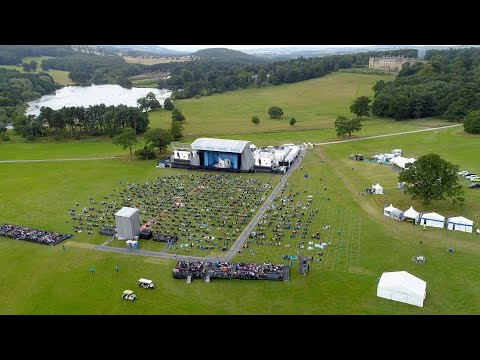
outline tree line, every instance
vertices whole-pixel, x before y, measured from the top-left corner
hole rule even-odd
[[[52,69],[57,70],[69,71],[69,77],[76,83],[83,86],[94,84],[117,84],[123,87],[131,88],[132,84],[128,77],[140,74],[145,72],[145,65],[127,63],[121,56],[102,56],[94,54],[80,53],[76,54],[43,60],[41,66],[43,70],[48,70]]]
[[[375,94],[372,105],[372,113],[377,116],[388,117],[400,120],[411,118],[422,118],[436,116],[452,121],[460,121],[471,111],[480,111],[480,51],[477,47],[466,49],[428,50],[424,59],[429,62],[410,64],[404,64],[396,79],[390,82],[379,81],[373,88]]]
[[[127,127],[134,129],[136,134],[143,134],[147,130],[149,123],[148,112],[143,112],[139,108],[125,106],[127,105],[109,106],[102,104],[85,107],[64,107],[58,110],[54,110],[48,107],[41,107],[39,115],[21,115],[16,117],[13,124],[15,133],[29,140],[34,140],[35,138],[52,135],[70,136],[73,137],[81,135],[99,136],[101,135],[114,136],[120,133]]]
[[[33,57],[46,56],[59,57],[74,53],[74,50],[68,45],[0,45],[0,65],[21,65],[23,57]]]
[[[0,128],[6,130],[6,125],[14,122],[14,120],[23,116],[27,107],[26,102],[39,98],[43,95],[53,92],[61,86],[56,84],[53,79],[49,74],[45,73],[34,74],[30,73],[21,73],[15,70],[0,68]]]
[[[377,52],[366,52],[353,54],[306,58],[301,57],[296,59],[263,63],[261,62],[197,60],[188,62],[171,64],[167,67],[163,64],[150,66],[160,70],[170,70],[169,77],[158,85],[173,90],[172,97],[178,99],[190,98],[198,96],[206,96],[217,93],[245,88],[252,86],[271,85],[278,85],[284,83],[291,83],[324,76],[334,71],[367,65],[370,57],[387,55],[398,56],[416,57],[419,51],[411,49]]]

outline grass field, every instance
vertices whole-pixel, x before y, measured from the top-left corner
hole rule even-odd
[[[64,243],[66,249],[0,238],[0,283],[5,290],[0,301],[0,314],[475,314],[480,313],[478,268],[480,251],[480,236],[473,234],[415,226],[383,217],[383,204],[391,204],[404,210],[411,205],[418,211],[435,211],[447,217],[460,215],[473,220],[475,228],[480,227],[480,190],[467,189],[468,180],[460,179],[465,186],[466,203],[454,205],[449,201],[436,202],[427,206],[409,199],[397,186],[398,173],[386,165],[349,160],[349,153],[389,152],[396,147],[402,149],[404,157],[418,157],[431,151],[466,170],[480,173],[478,158],[480,137],[464,134],[462,126],[434,131],[347,143],[318,146],[308,151],[301,165],[288,181],[288,191],[299,192],[295,200],[305,203],[311,194],[312,201],[301,217],[303,223],[314,209],[319,209],[308,226],[306,241],[310,241],[310,234],[319,231],[323,240],[333,244],[324,251],[323,262],[312,262],[308,276],[301,276],[297,271],[298,261],[293,261],[289,282],[224,280],[213,279],[211,283],[195,280],[190,284],[171,278],[175,261],[99,251],[89,246],[104,243],[106,236],[77,234]],[[141,184],[162,177],[190,172],[176,169],[156,169],[154,161],[114,160],[31,163],[0,163],[0,223],[9,223],[65,232],[72,230],[68,209],[92,196],[100,197],[119,187],[119,181]],[[335,74],[323,79],[334,88],[336,78],[347,89],[339,88],[333,104],[318,103],[307,93],[303,107],[292,102],[291,106],[318,120],[304,120],[309,125],[304,129],[296,128],[286,133],[274,127],[247,136],[258,146],[291,142],[338,140],[332,130],[329,118],[336,111],[346,114],[350,102],[356,95],[354,84],[359,75]],[[235,92],[206,98],[176,102],[187,117],[186,129],[192,121],[203,121],[204,130],[195,122],[194,135],[245,139],[245,136],[229,134],[235,130],[249,132],[239,124],[228,123],[221,129],[222,119],[236,116]],[[85,157],[128,155],[128,151],[106,142],[86,141],[62,143],[0,143],[0,160]],[[376,297],[377,279],[383,272],[405,270],[427,282],[427,295],[423,309]],[[292,247],[251,243],[252,254],[248,251],[235,255],[233,261],[289,263],[280,255],[289,254],[313,256],[317,260],[317,250],[300,249],[300,253],[294,252],[300,238],[288,238],[289,230],[283,230],[287,235],[283,241]],[[395,122],[376,119],[365,121],[361,136],[418,129],[447,123],[436,119]],[[248,98],[254,109],[262,104],[274,105],[268,99],[282,98],[282,87],[237,91],[241,99]],[[317,93],[325,86],[319,79],[285,86],[284,99],[304,87],[306,91],[317,80]],[[379,182],[384,188],[385,195],[361,195],[361,190]],[[142,277],[154,280],[157,288],[151,291],[137,288],[137,280]],[[124,289],[133,289],[138,296],[138,302],[128,302],[120,297]],[[423,242],[421,252],[426,258],[426,264],[416,265],[410,259],[419,252],[419,241]],[[372,86],[364,84],[359,94],[366,95]],[[153,249],[155,243],[145,243],[145,249]],[[190,120],[189,107],[197,120]],[[330,225],[331,229],[323,230],[322,225]],[[162,126],[160,116],[155,126]],[[208,119],[209,105],[213,116]],[[323,99],[330,97],[325,90]],[[453,254],[446,250],[453,246]],[[88,271],[93,265],[94,275]],[[250,123],[250,113],[245,122]]]
[[[114,145],[109,141],[83,140],[85,141],[55,142],[36,142],[32,143],[20,142],[0,142],[0,160],[26,160],[49,159],[64,159],[92,157],[103,157],[126,156],[130,156],[128,149],[124,150],[120,147]]]
[[[334,121],[338,115],[349,115],[349,106],[356,97],[363,95],[372,97],[373,93],[372,88],[378,80],[382,79],[386,81],[392,77],[357,74],[334,73],[322,78],[309,80],[302,82],[277,86],[241,90],[194,99],[181,100],[175,101],[176,106],[180,109],[187,119],[185,125],[185,137],[196,137],[200,134],[212,137],[225,134],[235,135],[240,134],[302,131],[307,130],[332,129]],[[162,110],[150,113],[151,127],[169,127],[171,122],[171,112]],[[281,120],[273,120],[268,118],[268,109],[272,106],[280,106],[285,114]],[[254,125],[251,121],[253,115],[260,116],[260,125]],[[297,123],[293,126],[289,126],[290,117],[296,117]]]
[[[52,76],[55,82],[65,86],[70,85],[75,85],[75,83],[68,77],[69,73],[68,71],[55,70],[51,70],[45,71],[41,69],[40,65],[42,61],[52,57],[45,56],[40,57],[26,57],[22,59],[22,63],[29,63],[35,60],[38,64],[37,70],[33,71],[32,73],[46,72]],[[1,68],[5,68],[18,70],[20,72],[24,72],[22,66],[10,65],[0,65]]]

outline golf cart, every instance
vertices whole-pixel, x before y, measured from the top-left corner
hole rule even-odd
[[[122,299],[133,301],[137,299],[137,297],[133,292],[132,290],[124,290],[123,294],[122,295]]]
[[[155,286],[152,280],[144,279],[142,278],[138,280],[138,286],[147,289],[154,289],[155,287]]]

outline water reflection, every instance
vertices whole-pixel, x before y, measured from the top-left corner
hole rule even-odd
[[[41,106],[45,106],[57,110],[63,107],[80,106],[87,107],[91,105],[97,105],[103,103],[108,106],[111,105],[118,105],[123,104],[129,106],[137,106],[137,99],[146,96],[146,93],[153,92],[162,105],[164,100],[171,95],[171,91],[166,89],[144,88],[135,88],[127,89],[117,85],[93,85],[88,87],[74,86],[67,86],[60,89],[54,93],[42,96],[40,99],[28,102],[27,114],[39,115]]]

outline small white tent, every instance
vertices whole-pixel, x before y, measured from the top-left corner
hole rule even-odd
[[[404,213],[403,211],[399,209],[396,209],[390,212],[390,216],[392,219],[400,221],[403,220]]]
[[[426,282],[416,277],[405,271],[399,271],[395,272],[387,272],[383,273],[377,287],[377,296],[383,298],[401,302],[421,307],[423,307],[423,303],[426,296]]]
[[[432,227],[443,228],[444,226],[444,216],[441,215],[434,212],[430,213],[426,213],[421,216],[421,220],[420,221],[421,225],[431,226]]]
[[[419,221],[419,217],[420,213],[415,210],[411,205],[409,209],[405,211],[403,215],[404,219],[409,219],[414,221],[414,223],[417,223]]]
[[[396,208],[391,204],[387,207],[384,207],[384,216],[386,216],[390,217],[391,212],[395,210],[400,210]]]
[[[380,183],[375,184],[377,185],[372,185],[372,193],[375,194],[383,194],[383,187],[378,184]]]
[[[473,221],[470,220],[461,216],[457,216],[459,217],[452,217],[448,218],[447,223],[447,229],[452,230],[462,231],[465,232],[472,233],[473,229]]]

